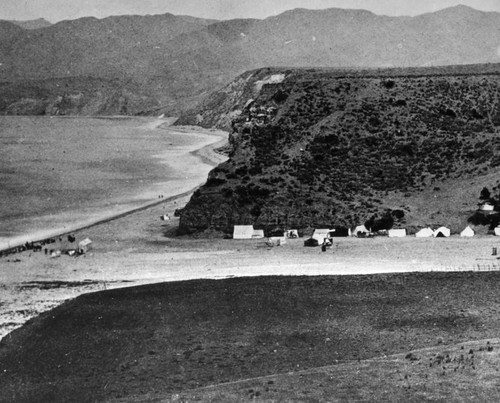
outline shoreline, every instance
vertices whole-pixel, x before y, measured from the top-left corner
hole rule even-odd
[[[183,192],[173,194],[161,199],[148,202],[132,208],[127,208],[123,211],[111,213],[105,213],[87,221],[83,221],[72,225],[51,229],[44,231],[38,231],[28,234],[15,236],[7,241],[0,241],[0,253],[15,253],[18,248],[23,247],[27,244],[38,243],[44,242],[50,239],[64,236],[79,231],[112,221],[126,216],[161,204],[177,200],[192,194],[196,189],[205,182],[202,182],[197,185]],[[214,167],[225,161],[228,158],[213,151],[227,142],[227,137],[222,136],[228,134],[220,130],[213,130],[200,127],[190,126],[179,126],[171,129],[175,120],[171,118],[167,121],[159,119],[150,123],[151,128],[158,129],[167,128],[174,131],[188,134],[193,132],[209,136],[217,137],[217,140],[209,144],[188,152],[188,154],[198,158],[202,164],[208,165]]]

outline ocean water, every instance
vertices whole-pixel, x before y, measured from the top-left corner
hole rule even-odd
[[[26,236],[33,236],[53,230],[60,230],[110,215],[127,211],[158,200],[160,194],[167,196],[189,190],[205,177],[211,167],[207,166],[206,171],[182,167],[191,159],[196,160],[189,152],[214,141],[209,135],[180,132],[174,128],[159,125],[163,122],[153,118],[92,118],[70,117],[30,117],[2,116],[0,120],[0,243]]]

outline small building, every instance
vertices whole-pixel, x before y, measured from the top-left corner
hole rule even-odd
[[[494,206],[491,202],[485,201],[487,202],[482,203],[479,208],[480,211],[486,211],[484,212],[494,211]]]
[[[89,238],[85,238],[85,239],[79,242],[78,245],[78,253],[80,254],[84,254],[91,250],[92,246],[92,242]]]

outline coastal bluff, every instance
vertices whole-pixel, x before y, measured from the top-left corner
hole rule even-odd
[[[306,229],[334,225],[353,226],[372,218],[379,219],[388,213],[397,212],[398,222],[411,230],[428,225],[446,225],[460,231],[477,207],[478,196],[484,185],[495,191],[498,187],[500,107],[499,92],[500,64],[425,68],[348,70],[330,69],[293,69],[271,68],[252,70],[241,75],[228,85],[215,93],[204,103],[184,115],[179,122],[221,127],[230,131],[229,141],[231,148],[228,161],[212,170],[205,185],[196,191],[188,204],[180,213],[179,233],[231,233],[234,224],[250,224],[269,231],[276,227]]]

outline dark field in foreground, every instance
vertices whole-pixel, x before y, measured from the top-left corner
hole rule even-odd
[[[167,397],[171,394],[207,385],[328,365],[411,351],[420,348],[497,337],[500,332],[500,272],[423,273],[357,276],[303,277],[268,277],[215,280],[200,280],[152,285],[94,293],[81,296],[41,315],[4,339],[0,345],[0,401],[95,401],[132,396]]]

